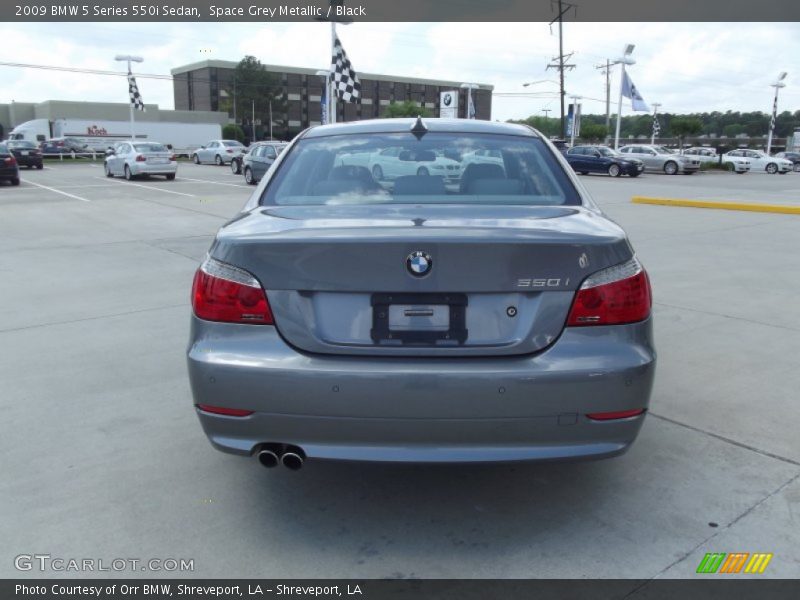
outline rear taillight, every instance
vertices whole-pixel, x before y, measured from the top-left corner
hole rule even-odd
[[[585,280],[576,294],[567,322],[567,326],[582,326],[620,324],[642,321],[650,315],[651,307],[651,290],[648,276],[637,259],[633,258],[626,262],[600,271],[592,275]]]
[[[12,156],[10,156],[4,159],[4,163],[9,166],[13,166],[16,165],[16,159]]]
[[[135,162],[146,162],[146,157],[143,155],[137,155],[135,160],[137,161]]]
[[[192,302],[195,315],[204,320],[223,322],[273,325],[274,319],[266,295],[259,281],[251,274],[246,271],[208,257],[195,274],[192,293]]]
[[[227,149],[226,151],[227,153],[232,154],[234,151],[231,149]]]
[[[174,154],[170,156],[169,160],[172,162],[176,161],[177,159],[176,154],[175,156]]]
[[[204,412],[228,416],[241,417],[252,415],[255,411],[231,408],[216,406],[199,404],[196,405],[198,409]]]

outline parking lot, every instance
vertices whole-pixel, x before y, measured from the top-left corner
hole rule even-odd
[[[643,175],[639,178],[581,177],[602,208],[626,229],[652,280],[659,361],[650,414],[630,453],[612,460],[572,464],[426,467],[310,462],[301,471],[265,470],[255,462],[212,450],[194,415],[185,366],[191,279],[217,228],[243,205],[253,188],[225,168],[180,163],[176,181],[106,179],[99,164],[66,162],[23,173],[21,187],[0,186],[0,400],[5,422],[0,444],[6,476],[0,482],[1,577],[80,575],[16,571],[13,558],[20,554],[45,553],[62,558],[193,558],[195,577],[517,578],[544,577],[690,578],[706,552],[767,552],[775,554],[763,577],[796,577],[800,571],[800,478],[798,333],[800,216],[630,204],[633,195],[800,205],[800,172],[785,175],[710,173],[682,176]],[[146,572],[147,577],[181,573]]]

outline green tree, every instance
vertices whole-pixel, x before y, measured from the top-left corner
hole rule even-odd
[[[608,129],[604,124],[582,123],[580,130],[580,139],[592,142],[598,142],[604,140],[608,134]]]
[[[682,151],[684,139],[688,136],[695,136],[701,133],[703,129],[703,123],[699,118],[693,117],[677,117],[672,119],[669,124],[669,129],[671,133],[679,139],[680,148]]]
[[[239,125],[233,124],[226,124],[222,129],[223,139],[232,140],[237,140],[243,143],[245,139],[245,135],[243,129]]]
[[[247,55],[237,65],[228,83],[220,82],[222,100],[219,104],[221,108],[229,110],[233,109],[238,124],[250,124],[254,111],[256,119],[267,122],[271,103],[273,115],[283,111],[282,91],[279,79],[264,66],[256,57]]]
[[[418,117],[416,116],[428,117],[432,116],[429,110],[423,106],[421,106],[416,102],[409,100],[401,102],[391,102],[386,108],[382,117],[384,118]]]

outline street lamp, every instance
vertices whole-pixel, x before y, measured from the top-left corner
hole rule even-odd
[[[776,82],[769,85],[775,88],[775,92],[772,116],[768,133],[768,138],[766,150],[767,155],[770,155],[774,127],[777,116],[777,106],[779,89],[785,87],[786,85],[783,81],[787,75],[787,72],[781,72]]]
[[[132,75],[131,62],[141,63],[144,59],[142,57],[129,55],[115,55],[115,61],[127,62],[128,73],[129,77]],[[135,142],[134,111],[134,106],[132,101],[130,101],[130,112],[131,134],[131,139]]]
[[[574,146],[575,138],[579,115],[577,101],[583,98],[577,95],[571,95],[570,97],[572,100],[573,108],[571,124],[570,131],[571,129],[570,143],[570,147]]]
[[[624,51],[623,56],[614,62],[621,65],[621,76],[619,96],[617,117],[614,146],[615,150],[619,148],[619,141],[621,122],[622,98],[623,87],[625,76],[625,65],[634,65],[636,61],[630,57],[635,47],[635,44],[626,44]]]
[[[552,80],[536,80],[538,81],[527,82],[522,84],[523,87],[529,87],[527,86],[543,83],[553,83],[559,86],[559,82]]]
[[[472,89],[479,89],[480,85],[473,83],[462,83],[460,86],[461,89],[468,89],[468,101],[466,115],[467,119],[475,119],[475,110],[472,98]]]

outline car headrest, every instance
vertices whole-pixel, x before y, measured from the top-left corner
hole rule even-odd
[[[393,195],[443,195],[447,193],[443,178],[439,176],[410,175],[408,176],[400,176],[394,181]]]
[[[462,193],[468,193],[469,187],[472,181],[479,179],[505,179],[505,174],[504,169],[499,165],[488,163],[470,163],[462,173],[460,189]]]
[[[523,193],[523,184],[521,180],[517,179],[473,179],[467,186],[465,193],[479,195],[518,195]]]

